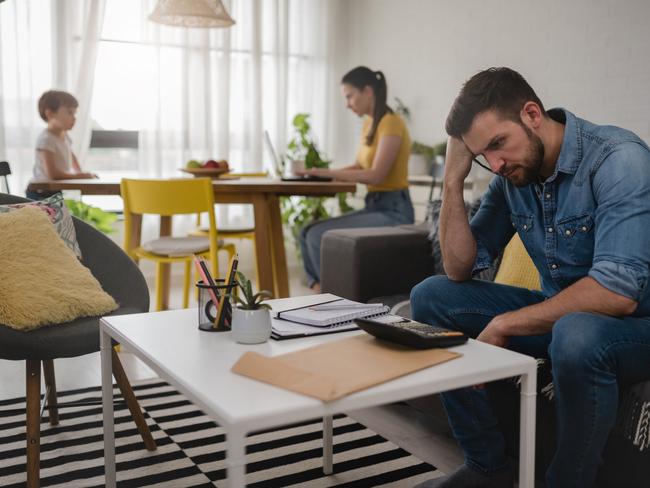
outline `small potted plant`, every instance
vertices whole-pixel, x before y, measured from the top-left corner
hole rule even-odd
[[[269,291],[263,290],[257,293],[253,293],[251,282],[244,274],[238,271],[237,274],[237,283],[241,291],[233,296],[235,305],[232,310],[232,333],[236,342],[248,344],[252,344],[264,342],[268,340],[271,334],[271,319],[269,311],[271,307],[263,301],[273,297]]]

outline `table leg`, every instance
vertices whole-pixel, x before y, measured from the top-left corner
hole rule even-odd
[[[537,372],[535,366],[528,373],[521,376],[520,411],[520,451],[519,474],[519,488],[533,488],[535,484],[535,440],[536,418],[536,392]]]
[[[323,416],[323,473],[330,476],[333,472],[333,420],[332,416]]]
[[[252,202],[254,207],[255,231],[256,236],[255,243],[255,247],[259,278],[258,286],[260,290],[267,290],[274,292],[273,272],[272,265],[273,261],[272,257],[271,246],[270,226],[269,223],[270,219],[266,197],[262,194],[253,196]]]
[[[116,472],[115,449],[114,424],[113,396],[112,375],[112,346],[110,336],[103,331],[100,326],[101,375],[102,379],[103,430],[104,439],[105,487],[116,487]]]
[[[236,431],[226,431],[226,486],[229,488],[241,488],[245,486],[245,433]]]
[[[290,297],[289,288],[289,283],[283,232],[279,199],[277,195],[269,194],[267,197],[267,203],[268,207],[272,248],[273,270],[275,287],[275,297],[278,298]]]

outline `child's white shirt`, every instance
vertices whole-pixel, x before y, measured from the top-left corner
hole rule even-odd
[[[33,172],[32,182],[47,180],[49,179],[44,171],[43,164],[39,155],[38,151],[43,150],[50,151],[54,156],[54,164],[56,168],[62,171],[69,172],[72,170],[72,157],[71,140],[66,133],[63,139],[57,136],[45,128],[39,135],[36,142],[35,161]]]

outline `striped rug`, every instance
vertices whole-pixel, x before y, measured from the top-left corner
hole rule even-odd
[[[341,415],[334,419],[334,474],[326,477],[322,472],[322,423],[318,420],[249,435],[247,445],[247,486],[254,487],[372,487],[408,487],[441,474],[432,466],[422,462],[347,416]],[[221,486],[225,477],[224,434],[219,427],[173,388],[160,380],[153,380],[133,386],[158,446],[157,452],[146,452],[124,403],[115,404],[115,418],[118,485],[125,487],[153,486],[160,487],[188,487]],[[78,487],[103,487],[103,446],[101,405],[60,409],[60,425],[54,428],[45,422],[41,424],[41,486]],[[25,398],[0,401],[0,487],[25,486]],[[99,386],[60,393],[60,402],[101,398]]]

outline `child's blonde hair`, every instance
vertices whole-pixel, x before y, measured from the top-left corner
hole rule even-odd
[[[65,91],[49,90],[42,94],[38,102],[38,110],[41,118],[46,122],[48,122],[45,111],[49,109],[56,113],[61,106],[68,107],[77,108],[79,104],[76,98],[71,94]]]

